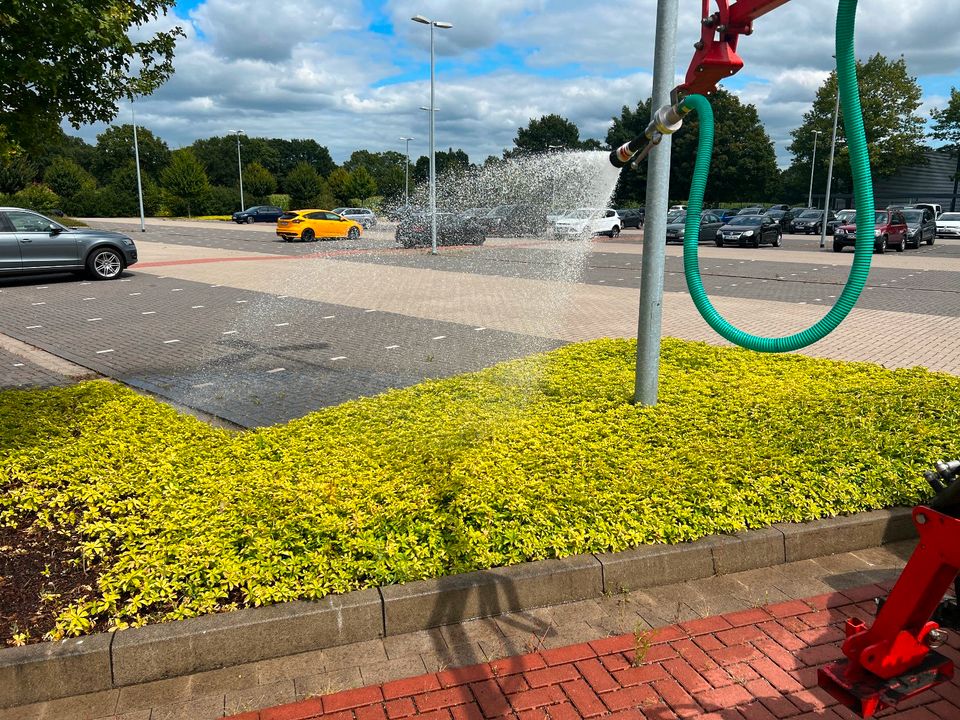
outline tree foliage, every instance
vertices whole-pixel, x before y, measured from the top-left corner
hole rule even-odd
[[[244,184],[251,197],[258,203],[265,201],[266,197],[274,192],[277,185],[276,180],[271,172],[258,163],[254,162],[247,166],[244,171]]]
[[[348,205],[352,196],[350,193],[351,173],[343,168],[337,168],[330,173],[326,179],[327,190],[338,205]]]
[[[906,167],[924,162],[924,120],[917,112],[922,102],[922,90],[916,78],[909,76],[903,56],[893,61],[878,53],[863,63],[857,63],[861,102],[872,170],[876,175],[887,177]],[[791,133],[793,140],[788,149],[793,155],[795,164],[803,166],[809,176],[816,130],[820,132],[814,179],[815,188],[825,187],[830,155],[829,150],[837,91],[837,77],[834,71],[819,89],[810,111],[804,114],[802,124]],[[837,133],[837,145],[834,170],[834,185],[838,192],[849,192],[852,188],[852,178],[843,117],[841,112]]]
[[[377,185],[372,175],[367,171],[365,167],[361,166],[350,174],[351,176],[347,187],[350,199],[358,199],[361,204],[365,204],[368,198],[374,196],[377,192]]]
[[[291,208],[302,209],[310,207],[321,190],[321,179],[313,166],[306,162],[299,162],[286,176],[286,191],[290,196]]]
[[[715,120],[714,154],[705,196],[707,204],[734,201],[759,201],[775,199],[780,191],[780,181],[773,142],[767,134],[753,105],[744,104],[734,95],[721,89],[711,99]],[[683,128],[672,136],[670,198],[681,199],[688,198],[699,139],[699,120],[694,114],[685,119]],[[634,110],[624,105],[619,118],[615,117],[607,136],[608,146],[615,148],[643,134],[651,116],[651,103],[649,99],[638,104]],[[617,203],[641,203],[645,200],[647,163],[643,162],[635,169],[628,166],[622,171],[615,197]]]
[[[173,197],[182,201],[186,206],[187,215],[190,216],[192,210],[203,198],[209,187],[209,182],[203,166],[189,148],[185,148],[173,152],[170,163],[161,173],[161,181],[163,186]]]
[[[83,189],[91,189],[96,187],[96,180],[92,175],[71,159],[66,157],[57,157],[51,162],[43,176],[44,183],[53,191],[63,198],[71,198]]]
[[[552,149],[586,149],[580,139],[580,133],[577,125],[568,119],[556,114],[543,115],[537,119],[531,119],[526,128],[518,128],[517,136],[513,140],[514,148],[505,153],[507,157],[520,154],[547,152]]]
[[[22,153],[0,156],[0,193],[7,194],[13,194],[25,188],[33,179],[35,172],[34,168]]]
[[[127,167],[135,157],[133,126],[129,124],[111,126],[97,136],[97,143],[94,149],[92,172],[102,186],[109,183],[116,170]],[[162,169],[170,162],[171,154],[166,142],[154,135],[149,129],[137,126],[137,143],[142,173],[156,178]]]
[[[184,34],[179,27],[147,33],[138,32],[175,5],[175,0],[17,0],[4,3],[0,18],[0,122],[0,150],[18,146],[28,151],[38,147],[56,134],[61,120],[65,118],[75,127],[94,122],[108,122],[116,116],[120,99],[150,94],[171,75],[176,38]]]

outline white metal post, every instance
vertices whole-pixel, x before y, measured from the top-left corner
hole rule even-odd
[[[812,200],[812,196],[814,173],[817,146],[818,138],[822,131],[814,131],[815,139],[811,164],[810,187],[808,197],[808,207],[813,207]]]
[[[649,157],[646,198],[647,215],[644,230],[642,277],[641,281],[634,402],[645,405],[656,405],[658,397],[659,371],[661,341],[663,289],[665,257],[666,217],[668,208],[671,152],[671,135],[665,135],[659,145],[654,148]],[[651,113],[670,102],[670,92],[675,79],[676,33],[678,9],[678,0],[658,0]]]
[[[140,224],[141,232],[145,232],[145,225],[144,208],[142,187],[140,163],[138,145],[137,123],[135,117],[135,111],[131,103],[131,109],[133,128],[133,133],[135,157],[138,197],[139,202]]]
[[[825,248],[826,229],[832,186],[832,177],[837,136],[840,101],[839,88],[838,86],[834,115],[830,157],[824,207],[824,218],[821,229],[820,249]]]
[[[241,156],[240,137],[243,132],[242,130],[233,131],[237,138],[237,147],[238,167],[239,179],[240,201],[241,204],[240,209],[242,213],[245,209],[242,180],[242,167]]]
[[[401,137],[400,140],[405,141],[406,145],[405,181],[405,207],[409,208],[409,169],[410,165],[409,160],[409,142],[415,138],[411,137]]]
[[[430,26],[430,98],[429,141],[429,169],[431,229],[431,253],[437,255],[437,229],[436,206],[436,177],[435,154],[435,62],[434,27],[435,23],[431,21]]]

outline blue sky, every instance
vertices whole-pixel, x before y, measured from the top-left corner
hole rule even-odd
[[[330,149],[335,160],[342,162],[356,149],[401,149],[399,137],[412,135],[411,154],[426,154],[427,121],[419,107],[429,102],[429,28],[409,20],[415,13],[454,23],[451,30],[437,30],[437,146],[462,148],[477,162],[510,146],[518,128],[545,114],[557,113],[576,122],[583,136],[604,139],[611,120],[625,104],[633,107],[650,92],[656,0],[473,0],[469,3],[427,0],[181,0],[170,17],[158,21],[159,27],[179,23],[188,35],[178,43],[175,76],[154,95],[137,102],[140,121],[175,147],[240,126],[250,135],[313,138]],[[797,126],[831,65],[832,28],[823,20],[835,13],[836,0],[796,0],[757,20],[755,35],[741,39],[739,50],[748,67],[723,85],[757,106],[783,165],[789,162],[789,132]],[[960,72],[960,3],[915,0],[904,17],[902,0],[861,0],[857,47],[861,58],[880,50],[889,55],[902,53],[925,90],[923,113],[943,103]],[[679,0],[677,74],[683,75],[699,32],[699,1]],[[103,126],[92,126],[80,133],[92,140]],[[928,37],[936,26],[936,42],[916,42]],[[871,21],[897,17],[897,23]]]

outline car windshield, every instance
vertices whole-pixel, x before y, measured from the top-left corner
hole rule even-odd
[[[738,213],[738,215],[754,215],[758,213],[758,208],[755,207],[751,208],[747,208],[741,209]]]
[[[902,211],[905,219],[907,223],[918,223],[922,221],[923,216],[923,212],[919,210],[906,210]]]
[[[587,219],[592,217],[598,213],[599,210],[587,208],[581,208],[572,211],[565,216],[565,218],[572,219]]]
[[[287,220],[292,219],[298,217],[299,213],[295,212],[284,212],[280,217],[280,219],[285,219]]]
[[[801,214],[799,218],[818,218],[822,216],[822,211],[816,210],[812,210],[810,211],[806,211]]]
[[[771,210],[764,214],[774,218],[779,218],[783,217],[787,212],[783,210],[777,209],[775,210]]]
[[[955,222],[960,221],[960,213],[952,213],[948,212],[941,215],[938,219],[940,221],[951,221]]]
[[[837,218],[840,222],[845,223],[855,221],[856,215],[856,211],[842,211],[837,214]]]
[[[756,226],[762,223],[763,218],[759,216],[739,216],[730,222],[731,225],[744,226]]]

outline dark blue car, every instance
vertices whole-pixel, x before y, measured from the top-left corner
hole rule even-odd
[[[254,206],[245,210],[233,213],[232,217],[233,221],[240,223],[269,222],[276,223],[283,213],[281,208],[274,206]]]

